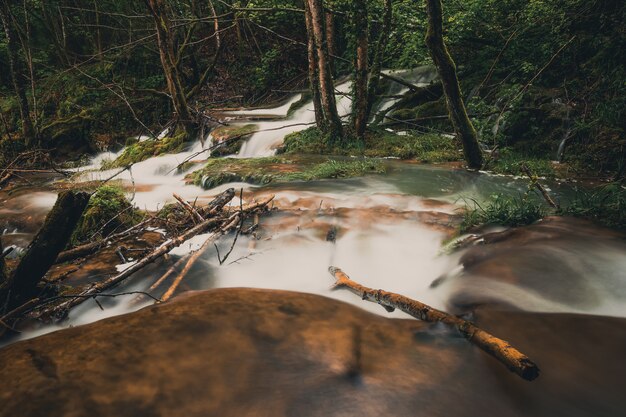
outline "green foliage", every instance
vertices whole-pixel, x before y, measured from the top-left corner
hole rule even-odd
[[[480,225],[495,225],[516,227],[531,224],[545,216],[547,212],[545,206],[539,202],[529,198],[529,193],[523,195],[513,196],[508,196],[501,194],[495,194],[486,202],[481,204],[474,200],[465,207],[463,220],[460,227],[462,234]]]
[[[309,181],[321,179],[356,177],[365,175],[381,173],[385,171],[384,164],[380,160],[368,159],[348,160],[344,161],[334,160],[326,160],[320,161],[320,158],[302,158],[269,157],[265,158],[236,159],[226,158],[220,158],[210,159],[203,169],[193,172],[187,178],[197,185],[209,189],[228,182],[245,182],[260,185],[264,185],[272,182],[295,181]]]
[[[610,183],[590,190],[578,189],[574,199],[568,203],[568,205],[559,212],[563,215],[568,215],[590,219],[606,226],[619,229],[626,229],[626,190],[620,183]]]
[[[525,155],[515,151],[510,148],[505,148],[498,151],[489,167],[494,173],[510,175],[524,175],[520,168],[521,164],[524,163],[534,175],[547,178],[554,178],[556,174],[551,161],[547,159],[536,158],[536,157]]]
[[[97,190],[90,198],[88,205],[75,230],[72,237],[72,243],[76,244],[93,239],[95,236],[105,237],[113,233],[121,231],[137,223],[141,218],[141,214],[126,198],[123,189],[119,187],[111,185],[104,185]]]
[[[474,200],[466,202],[460,229],[463,234],[478,226],[485,225],[497,225],[514,227],[531,224],[545,216],[550,215],[573,216],[587,219],[608,227],[622,230],[626,230],[626,188],[619,183],[609,183],[602,186],[591,188],[583,188],[576,190],[575,196],[558,210],[549,207],[540,200],[533,198],[530,191],[522,195],[513,196],[500,194],[492,195],[487,202],[481,203]]]

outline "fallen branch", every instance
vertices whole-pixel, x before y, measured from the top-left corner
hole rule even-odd
[[[209,245],[223,235],[236,226],[239,222],[240,214],[236,214],[229,218],[229,223],[216,232],[210,235],[199,249],[192,254],[187,261],[183,269],[160,299],[164,302],[169,300],[191,268],[204,252]]]
[[[209,218],[182,234],[168,241],[137,262],[118,274],[92,286],[75,297],[57,306],[42,312],[41,316],[52,316],[61,317],[70,309],[82,303],[88,296],[100,293],[120,283],[147,265],[162,257],[173,249],[183,244],[184,242],[197,235],[205,232],[213,226],[217,224],[222,223],[222,219],[216,218]],[[250,205],[244,208],[244,211],[251,211],[265,206],[274,199],[273,195],[263,200]]]
[[[151,217],[124,231],[107,237],[107,238],[89,243],[74,247],[74,248],[61,252],[58,256],[55,262],[56,264],[65,262],[86,256],[96,251],[106,244],[116,242],[127,237],[129,237],[142,232],[147,224],[153,220]]]
[[[194,220],[194,222],[202,222],[205,220],[201,214],[192,206],[180,196],[174,193],[173,196],[190,214]]]
[[[553,200],[547,191],[538,181],[537,177],[533,175],[528,167],[525,163],[520,163],[520,170],[528,176],[531,181],[533,186],[538,189],[538,190],[542,195],[546,202],[555,209],[559,210],[560,206]]]
[[[528,357],[517,350],[507,342],[494,336],[479,328],[472,323],[455,316],[433,308],[420,302],[398,294],[366,287],[350,279],[341,269],[331,266],[328,270],[335,279],[334,289],[344,288],[359,296],[364,300],[377,303],[384,307],[388,312],[398,309],[420,320],[435,323],[440,322],[455,328],[469,341],[497,359],[510,370],[526,380],[531,381],[539,377],[539,368]]]

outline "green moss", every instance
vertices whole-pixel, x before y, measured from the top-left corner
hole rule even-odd
[[[308,91],[302,93],[301,96],[296,102],[292,103],[287,112],[287,117],[291,116],[294,112],[298,110],[304,106],[312,100],[312,94]]]
[[[225,183],[234,182],[245,182],[260,185],[267,184],[271,182],[290,181],[308,181],[320,179],[353,177],[384,172],[385,168],[381,161],[369,159],[344,161],[296,158],[288,159],[284,157],[270,157],[266,158],[237,159],[225,158],[211,159],[204,168],[189,175],[188,179],[197,185],[207,188],[212,188]]]
[[[233,141],[223,146],[212,151],[212,156],[224,156],[238,153],[244,140],[259,128],[256,124],[247,124],[242,126],[224,126],[214,129],[211,134],[216,144],[222,142],[231,140]],[[237,136],[239,140],[234,140]]]
[[[321,154],[344,155],[360,155],[368,157],[393,157],[403,159],[414,159],[422,162],[435,163],[462,160],[463,155],[458,144],[455,139],[445,136],[435,134],[415,135],[417,134],[398,135],[394,133],[382,130],[371,131],[367,132],[364,144],[355,142],[351,147],[345,148],[334,147],[317,128],[311,128],[288,135],[285,139],[283,152],[287,154]]]
[[[550,160],[538,158],[517,152],[509,148],[504,148],[498,152],[498,154],[488,166],[494,173],[512,175],[525,175],[520,171],[520,166],[523,162],[535,176],[552,178],[556,177],[556,173]]]
[[[186,133],[179,133],[174,136],[167,137],[157,140],[152,139],[134,143],[127,146],[119,157],[112,161],[104,161],[101,168],[104,169],[109,169],[127,166],[150,158],[156,156],[169,153],[177,153],[183,151],[185,147],[185,143]]]
[[[104,185],[97,190],[91,197],[87,207],[76,228],[72,237],[72,242],[76,244],[91,239],[95,236],[99,235],[104,237],[110,234],[124,229],[130,227],[141,219],[141,214],[126,198],[123,189],[119,187],[111,185]]]

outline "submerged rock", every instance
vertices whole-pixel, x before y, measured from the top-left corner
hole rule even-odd
[[[381,416],[425,416],[618,415],[626,405],[622,391],[626,366],[621,358],[626,340],[626,320],[584,316],[483,312],[478,317],[487,330],[510,341],[539,364],[543,372],[536,382],[525,382],[451,331],[414,320],[386,319],[341,302],[314,295],[269,290],[223,289],[191,294],[165,304],[15,344],[0,350],[1,416],[247,416]]]

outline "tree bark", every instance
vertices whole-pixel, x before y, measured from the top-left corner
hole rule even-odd
[[[477,134],[468,116],[462,97],[455,64],[447,49],[443,37],[443,28],[442,5],[441,0],[426,0],[428,19],[428,27],[425,41],[436,67],[443,86],[450,118],[456,133],[462,143],[465,158],[469,168],[478,169],[482,167],[483,157],[477,138]]]
[[[174,45],[174,37],[168,15],[168,9],[163,0],[145,0],[154,21],[157,35],[157,42],[159,50],[160,58],[172,102],[180,124],[190,138],[194,134],[195,129],[192,117],[188,107],[184,90],[182,86],[177,66],[177,56]]]
[[[308,68],[308,73],[309,83],[314,109],[316,124],[318,128],[322,129],[325,125],[326,121],[325,121],[320,98],[319,84],[318,65],[315,42],[312,25],[311,16],[309,9],[308,1],[305,0],[305,21],[307,33],[307,46]]]
[[[7,0],[0,0],[0,19],[3,25],[7,44],[9,69],[13,85],[14,91],[18,100],[20,116],[22,124],[21,128],[24,141],[27,147],[35,146],[35,132],[31,118],[30,109],[26,93],[26,84],[18,49],[17,40],[17,36],[11,11]]]
[[[507,342],[494,336],[479,328],[472,323],[429,306],[420,302],[398,294],[366,287],[352,280],[340,269],[330,266],[329,271],[336,280],[334,288],[345,288],[367,301],[378,303],[390,312],[396,308],[420,320],[436,323],[440,322],[455,328],[469,341],[500,361],[510,370],[526,380],[531,381],[539,377],[539,369],[537,365]]]
[[[356,0],[353,2],[354,12],[354,23],[356,42],[356,55],[353,110],[353,128],[357,137],[363,141],[367,123],[368,93],[368,33],[367,10],[367,5],[365,0]]]
[[[369,74],[367,99],[366,120],[369,120],[378,91],[380,80],[380,75],[382,68],[383,59],[388,42],[391,28],[393,11],[392,6],[392,0],[384,0],[384,10],[383,23],[374,54],[372,65]]]
[[[0,286],[0,306],[6,311],[11,310],[37,295],[37,286],[41,279],[55,262],[58,255],[66,246],[73,232],[89,201],[89,193],[66,191],[59,194],[55,204],[47,216],[43,225],[29,246],[24,256],[9,279]]]
[[[4,259],[3,252],[4,251],[1,239],[0,240],[0,285],[1,287],[6,280],[7,278],[5,263]]]
[[[311,19],[311,27],[313,34],[316,48],[318,68],[320,97],[325,120],[327,125],[326,129],[330,135],[332,140],[340,140],[343,136],[343,130],[340,118],[338,114],[334,92],[334,85],[329,65],[327,44],[325,38],[324,21],[323,17],[324,13],[321,0],[306,0],[308,4],[308,9]]]
[[[337,56],[337,47],[335,37],[335,22],[333,12],[326,10],[325,13],[325,26],[327,43],[329,58],[329,64],[331,75],[335,77],[335,63],[334,56]]]

